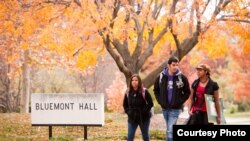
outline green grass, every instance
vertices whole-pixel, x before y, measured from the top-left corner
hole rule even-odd
[[[7,141],[11,140],[16,141],[49,141],[48,128],[47,126],[31,126],[31,114],[5,113],[0,113],[0,124],[1,122],[0,131],[0,141]],[[88,137],[89,141],[95,140],[93,141],[114,140],[126,140],[127,132],[127,118],[125,114],[119,113],[105,113],[105,125],[102,127],[87,127]],[[52,141],[79,141],[84,140],[83,127],[79,126],[52,126]],[[164,131],[154,130],[150,131],[151,137],[151,141],[156,140],[164,140]],[[135,140],[142,140],[139,128],[136,132]]]
[[[228,113],[224,113],[225,115],[225,117],[236,117],[234,118],[240,117],[238,118],[243,117],[250,117],[250,111],[246,112],[237,112],[232,114]]]
[[[151,130],[150,133],[151,139],[158,140],[165,140],[165,132],[157,130]]]

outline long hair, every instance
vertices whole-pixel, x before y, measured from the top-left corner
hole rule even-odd
[[[128,90],[129,93],[133,91],[134,91],[134,89],[132,85],[132,80],[135,76],[138,80],[138,89],[141,94],[143,90],[143,88],[142,81],[139,75],[137,74],[133,74],[130,79],[129,86],[129,92]]]

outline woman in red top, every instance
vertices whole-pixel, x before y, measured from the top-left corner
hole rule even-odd
[[[191,94],[189,98],[190,99],[190,103],[188,107],[189,109],[189,111],[190,119],[188,124],[192,124],[190,125],[197,124],[202,125],[213,124],[208,122],[207,114],[207,110],[205,100],[205,94],[212,95],[214,96],[216,113],[217,113],[217,124],[220,124],[221,122],[221,115],[219,101],[219,87],[217,83],[210,78],[210,67],[206,64],[201,64],[196,67],[198,79],[193,82],[192,85]]]

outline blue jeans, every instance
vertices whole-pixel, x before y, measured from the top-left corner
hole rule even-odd
[[[173,125],[176,124],[178,117],[181,111],[181,109],[162,109],[163,114],[166,124],[167,129],[166,132],[166,140],[169,141],[173,141]]]
[[[128,137],[127,141],[133,141],[134,139],[135,133],[138,126],[139,125],[142,135],[144,141],[149,141],[149,131],[150,119],[144,121],[143,122],[137,123],[130,121],[128,121]]]

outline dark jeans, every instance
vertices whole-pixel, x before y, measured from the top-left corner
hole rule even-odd
[[[136,123],[132,121],[128,121],[128,137],[127,141],[133,141],[134,139],[135,133],[138,126],[139,125],[142,135],[144,141],[149,141],[149,131],[150,119],[147,120],[139,122],[141,123]]]
[[[190,125],[211,125],[214,123],[209,123],[208,121],[207,112],[199,111],[195,111],[191,117],[190,118],[187,124]]]

